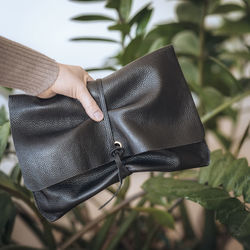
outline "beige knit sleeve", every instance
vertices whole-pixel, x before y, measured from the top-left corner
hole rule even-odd
[[[55,81],[58,75],[59,71],[59,66],[57,62],[53,59],[30,48],[8,39],[0,36],[0,85],[5,87],[16,88],[24,91],[28,94],[33,95],[37,95],[41,93],[45,90],[49,88]]]

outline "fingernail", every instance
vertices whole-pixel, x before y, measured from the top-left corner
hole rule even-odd
[[[102,112],[98,111],[97,110],[94,114],[94,116],[98,121],[99,119],[99,121],[103,119],[103,115]]]

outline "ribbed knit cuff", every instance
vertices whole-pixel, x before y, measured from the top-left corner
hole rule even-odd
[[[28,94],[33,95],[38,95],[49,88],[53,84],[57,78],[59,71],[59,66],[57,62],[53,59],[45,55],[30,48],[8,39],[0,36],[0,85],[7,87],[20,89]]]

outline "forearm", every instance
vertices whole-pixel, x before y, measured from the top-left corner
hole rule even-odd
[[[53,59],[46,56],[30,48],[3,37],[0,35],[0,85],[7,87],[20,89],[31,95],[37,95],[41,93],[50,87],[54,83],[57,78],[59,71],[58,63]]]

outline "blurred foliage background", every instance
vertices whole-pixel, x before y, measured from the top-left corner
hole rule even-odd
[[[250,95],[249,61],[250,57],[250,0],[233,1],[229,3],[218,0],[189,0],[179,1],[176,10],[177,21],[158,24],[149,30],[148,24],[154,10],[150,2],[131,17],[132,0],[73,0],[81,4],[99,2],[116,13],[116,19],[101,13],[75,16],[71,20],[81,22],[84,26],[89,22],[109,22],[110,37],[75,37],[70,40],[79,42],[90,41],[100,42],[105,49],[105,43],[118,43],[120,47],[116,54],[108,57],[104,65],[85,70],[106,70],[115,71],[139,57],[169,44],[173,44],[183,71],[193,96],[206,131],[212,133],[222,147],[212,152],[210,166],[196,170],[188,170],[166,174],[152,173],[142,186],[143,190],[130,197],[126,196],[130,183],[130,177],[126,178],[123,188],[110,209],[94,219],[90,217],[88,207],[83,203],[67,214],[70,226],[67,227],[57,223],[48,223],[37,211],[32,194],[23,186],[21,173],[18,164],[14,166],[9,176],[0,170],[0,249],[35,249],[18,245],[11,237],[11,235],[17,214],[37,237],[45,249],[117,249],[121,250],[134,249],[182,249],[224,249],[232,237],[238,240],[244,249],[250,249],[250,215],[249,211],[250,195],[250,169],[246,158],[238,158],[241,147],[249,137],[249,123],[245,125],[240,141],[236,142],[232,133],[229,137],[219,125],[220,118],[231,120],[233,132],[239,121],[240,106],[235,104]],[[15,152],[11,149],[10,126],[3,106],[0,111],[0,155],[2,159]],[[204,210],[204,218],[196,219],[205,222],[201,225],[202,237],[197,237],[190,221],[190,215],[187,211],[185,200],[190,200],[201,205]],[[171,232],[175,231],[178,222],[183,233],[178,239],[171,237]],[[207,19],[215,15],[221,21],[216,25],[209,25]],[[113,40],[111,32],[119,32],[120,40]],[[130,202],[137,200],[136,205],[130,206]],[[113,192],[112,186],[108,191]]]

